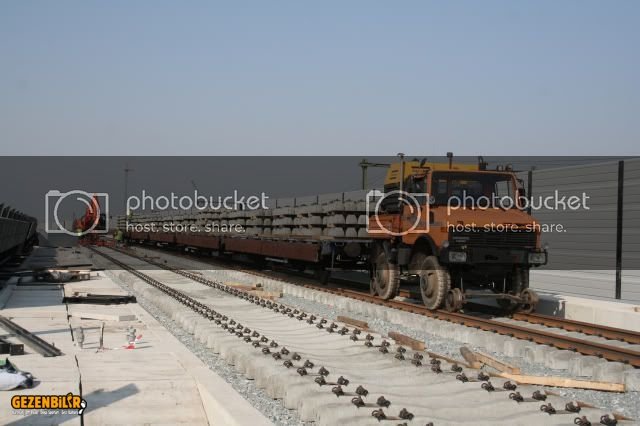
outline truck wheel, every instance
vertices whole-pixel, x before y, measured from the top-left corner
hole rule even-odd
[[[380,251],[376,257],[373,266],[373,285],[378,296],[386,300],[394,298],[397,294],[400,282],[400,275],[398,265],[392,264],[388,261],[387,257],[384,251]]]
[[[447,269],[442,267],[435,256],[428,256],[424,253],[415,253],[411,262],[411,273],[416,274],[420,277],[420,291],[424,304],[428,309],[433,310],[440,308],[444,301],[446,295],[449,291],[451,287],[450,275]]]

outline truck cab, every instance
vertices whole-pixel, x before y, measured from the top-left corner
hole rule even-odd
[[[383,192],[378,191],[378,199],[370,201],[369,234],[374,242],[371,249],[371,292],[385,299],[394,298],[402,283],[418,284],[424,304],[430,309],[446,308],[453,311],[458,310],[470,299],[495,298],[500,306],[507,310],[533,311],[538,297],[529,287],[529,269],[546,263],[547,254],[540,245],[540,227],[525,208],[526,196],[522,182],[510,167],[498,167],[491,171],[483,160],[474,165],[454,164],[450,155],[448,163],[429,163],[425,161],[400,161],[389,166]]]

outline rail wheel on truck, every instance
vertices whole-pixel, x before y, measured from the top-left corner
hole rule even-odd
[[[451,282],[448,270],[441,266],[436,256],[427,255],[426,253],[419,252],[414,254],[411,261],[410,272],[417,275],[419,279],[420,292],[425,306],[429,309],[436,309],[440,308],[445,300],[445,298],[451,287]]]
[[[508,295],[520,296],[523,291],[528,289],[529,285],[529,271],[527,268],[519,267],[514,267],[512,273],[509,275],[507,288],[509,288]],[[499,298],[495,301],[505,313],[512,313],[518,310],[526,310],[530,307],[531,303],[522,304],[515,300],[504,298]]]

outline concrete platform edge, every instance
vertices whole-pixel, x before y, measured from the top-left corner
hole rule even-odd
[[[550,294],[540,292],[540,301],[535,312],[542,314],[573,320],[598,324],[611,327],[625,329],[640,332],[640,306],[628,303],[594,299],[584,298],[574,296]]]
[[[234,426],[251,425],[255,426],[268,425],[272,424],[268,419],[261,414],[258,410],[251,406],[247,407],[247,402],[238,395],[229,384],[218,376],[214,374],[206,367],[201,367],[201,372],[197,371],[192,371],[196,377],[197,384],[206,414],[210,425],[225,425]],[[236,414],[239,412],[243,413],[241,418]]]

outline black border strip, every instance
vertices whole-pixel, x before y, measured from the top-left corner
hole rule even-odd
[[[616,248],[616,276],[615,299],[621,299],[622,287],[622,249],[623,227],[623,215],[624,205],[623,201],[624,177],[624,161],[622,160],[618,162],[618,183],[617,206],[617,225]]]

